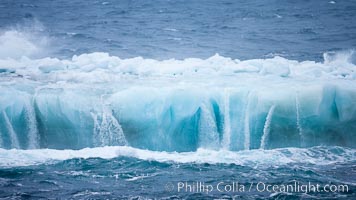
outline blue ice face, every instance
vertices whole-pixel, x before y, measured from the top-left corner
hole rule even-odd
[[[25,93],[4,88],[2,89],[0,127],[2,146],[6,148],[80,148],[97,146],[128,145],[145,149],[171,151],[194,151],[199,148],[212,149],[240,150],[261,148],[266,149],[282,147],[303,147],[319,145],[334,145],[354,147],[356,107],[354,101],[356,97],[354,89],[331,84],[322,86],[304,87],[287,90],[273,86],[268,90],[264,89],[237,87],[226,89],[189,86],[182,88],[173,86],[157,88],[153,87],[133,87],[108,94],[100,94],[96,91],[89,88],[41,89],[34,95],[29,95]]]

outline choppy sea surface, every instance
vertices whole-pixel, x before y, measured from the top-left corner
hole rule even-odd
[[[356,199],[356,36],[356,2],[351,0],[254,1],[210,0],[159,0],[155,1],[125,0],[17,1],[1,0],[0,5],[0,199]]]

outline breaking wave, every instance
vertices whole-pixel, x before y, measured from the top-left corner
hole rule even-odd
[[[181,153],[175,152],[164,152],[144,150],[125,146],[107,147],[87,148],[79,150],[61,150],[47,149],[25,150],[15,150],[17,149],[8,150],[0,149],[0,166],[1,168],[46,164],[53,164],[61,161],[79,158],[85,159],[94,158],[110,159],[118,157],[127,157],[136,158],[141,160],[163,162],[186,163],[233,164],[252,167],[256,166],[263,167],[279,166],[283,165],[300,163],[316,165],[328,165],[338,163],[342,163],[354,161],[355,150],[346,148],[336,147],[315,147],[307,149],[289,148],[270,150],[255,150],[234,152],[230,151],[222,150],[217,151],[205,149],[199,149],[195,152],[185,152]]]

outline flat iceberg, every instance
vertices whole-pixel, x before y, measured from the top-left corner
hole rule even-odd
[[[280,57],[241,61],[216,55],[206,59],[190,58],[182,60],[158,60],[138,58],[123,59],[104,53],[83,54],[68,60],[55,58],[32,59],[25,57],[0,59],[0,147],[28,149],[44,148],[65,149],[78,149],[88,147],[113,146],[122,145],[145,149],[163,151],[195,151],[200,148],[215,150],[228,150],[271,149],[286,147],[306,147],[324,145],[355,147],[356,134],[356,99],[354,51],[335,54],[324,54],[324,62],[305,61],[301,62]]]

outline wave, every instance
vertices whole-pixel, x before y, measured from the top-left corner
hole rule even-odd
[[[338,147],[315,147],[307,149],[293,148],[289,148],[270,150],[259,150],[241,151],[237,152],[222,150],[217,151],[205,149],[199,149],[195,152],[186,152],[182,153],[174,152],[162,152],[139,149],[126,146],[105,146],[107,147],[88,148],[77,150],[60,150],[48,149],[22,150],[12,149],[10,150],[0,149],[0,167],[5,168],[44,164],[53,164],[62,161],[78,158],[87,159],[92,158],[111,159],[119,157],[125,157],[136,158],[142,160],[168,163],[172,162],[177,163],[196,163],[201,164],[205,163],[212,164],[233,164],[254,167],[258,166],[263,167],[277,166],[302,163],[320,166],[321,165],[329,165],[337,163],[353,162],[356,152],[354,149]]]

